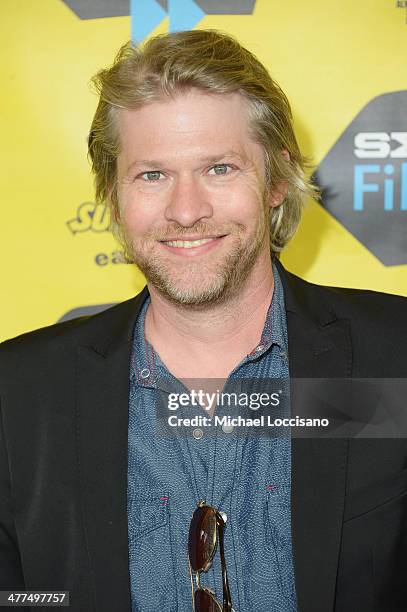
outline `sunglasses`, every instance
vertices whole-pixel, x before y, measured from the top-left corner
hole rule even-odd
[[[192,516],[189,530],[188,545],[189,566],[191,581],[193,612],[233,612],[230,592],[228,582],[226,564],[224,552],[224,530],[227,519],[218,510],[210,506],[206,505],[204,501],[200,501]],[[201,587],[200,580],[200,572],[207,572],[211,566],[216,551],[218,538],[222,571],[223,593],[223,605],[216,599],[214,594],[210,589]],[[193,579],[195,573],[196,587],[195,589]]]

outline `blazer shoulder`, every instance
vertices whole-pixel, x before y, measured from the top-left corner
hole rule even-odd
[[[0,361],[6,360],[25,355],[35,355],[44,351],[49,352],[54,350],[59,351],[83,344],[91,344],[98,338],[105,338],[120,332],[124,333],[125,329],[131,329],[137,315],[138,311],[146,296],[146,288],[141,293],[130,299],[115,305],[96,314],[83,316],[24,333],[16,337],[3,341],[0,345]]]
[[[369,321],[386,322],[386,327],[394,325],[407,325],[407,297],[370,290],[323,286],[318,287],[326,302],[331,304],[339,317]]]
[[[355,376],[364,377],[368,376],[385,377],[405,377],[407,373],[406,367],[407,361],[407,297],[383,293],[377,291],[319,285],[311,283],[289,273],[286,277],[286,306],[291,322],[291,333],[301,334],[312,323],[315,332],[329,330],[328,326],[337,324],[346,325],[353,353],[353,372]]]
[[[290,272],[284,271],[290,281],[290,285],[296,294],[302,298],[306,296],[308,301],[316,306],[322,301],[323,305],[332,311],[335,311],[338,316],[348,316],[359,313],[364,316],[389,314],[396,313],[403,317],[407,322],[407,297],[368,289],[359,289],[319,284],[313,283],[295,275]]]
[[[365,289],[358,289],[325,285],[312,283],[289,272],[279,265],[285,291],[286,307],[288,311],[292,311],[315,322],[319,327],[336,319],[347,319],[367,325],[385,323],[386,327],[399,326],[407,326],[407,297]]]

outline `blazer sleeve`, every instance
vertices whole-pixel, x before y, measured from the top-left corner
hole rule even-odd
[[[24,590],[25,586],[14,521],[9,467],[6,446],[5,434],[3,424],[3,415],[0,403],[0,590]]]

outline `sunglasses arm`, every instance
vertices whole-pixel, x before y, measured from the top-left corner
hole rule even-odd
[[[223,518],[218,511],[216,515],[217,519],[219,538],[219,546],[221,562],[222,571],[223,591],[223,612],[232,612],[231,596],[229,587],[227,574],[226,563],[224,552],[224,532],[225,524]]]

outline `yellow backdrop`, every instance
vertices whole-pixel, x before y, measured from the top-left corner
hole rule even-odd
[[[1,130],[2,260],[1,339],[8,338],[28,330],[54,323],[70,311],[87,306],[113,303],[131,297],[143,287],[144,279],[135,268],[123,263],[119,248],[107,230],[108,220],[103,207],[95,208],[90,167],[86,157],[86,138],[97,101],[88,84],[90,78],[98,69],[111,63],[115,53],[122,43],[130,38],[131,16],[80,19],[63,0],[14,0],[2,3],[0,29],[4,54],[2,60]],[[210,14],[204,16],[196,27],[221,29],[232,33],[263,61],[291,99],[298,137],[304,153],[312,157],[317,166],[358,113],[375,97],[406,88],[404,61],[407,51],[406,3],[394,0],[342,0],[338,3],[327,0],[256,0],[252,14]],[[311,281],[325,284],[374,289],[407,295],[407,265],[386,266],[319,204],[308,202],[299,231],[282,258],[288,269]],[[150,34],[169,30],[166,16]],[[403,219],[407,234],[407,210]],[[407,120],[399,130],[407,131]]]

